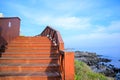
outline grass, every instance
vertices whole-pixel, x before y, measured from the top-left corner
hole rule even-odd
[[[115,80],[111,78],[109,78],[99,73],[96,73],[91,70],[89,66],[88,66],[84,63],[80,61],[77,61],[76,59],[75,64],[75,80]]]

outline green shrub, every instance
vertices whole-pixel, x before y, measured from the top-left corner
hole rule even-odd
[[[84,63],[80,61],[77,61],[76,59],[75,64],[75,80],[110,80],[108,78],[103,75],[99,73],[96,73],[91,70],[89,66],[88,66]]]

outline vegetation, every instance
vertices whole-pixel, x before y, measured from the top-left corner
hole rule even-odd
[[[108,78],[105,76],[99,73],[96,73],[91,70],[89,66],[88,66],[84,63],[80,61],[77,61],[76,59],[75,64],[75,80],[112,80],[114,79]]]

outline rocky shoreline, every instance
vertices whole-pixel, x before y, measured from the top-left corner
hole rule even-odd
[[[118,74],[120,70],[119,68],[117,68],[113,65],[109,64],[109,65],[105,63],[111,62],[112,60],[111,59],[103,58],[102,59],[102,55],[97,55],[96,53],[88,52],[79,51],[75,51],[75,59],[85,62],[88,66],[90,66],[93,71],[96,72],[104,74],[106,76],[116,78],[116,77],[120,77],[120,75],[118,75]]]

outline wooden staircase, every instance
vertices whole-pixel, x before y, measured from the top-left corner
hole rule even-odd
[[[56,30],[48,26],[42,31],[42,33],[37,35],[33,37],[20,37],[20,21],[21,19],[17,17],[8,17],[4,18],[0,18],[0,80],[74,80],[74,73],[75,75],[74,68],[74,52],[70,51],[64,49],[64,42],[61,35],[60,35],[59,31]],[[11,27],[8,27],[8,23],[10,22],[12,23]]]
[[[47,37],[39,36],[35,37],[18,37],[13,40],[7,45],[7,49],[2,53],[1,51],[0,58],[0,80],[59,80],[63,79],[61,77],[59,67],[60,69],[59,59],[58,48],[53,44],[51,40],[50,41]]]

